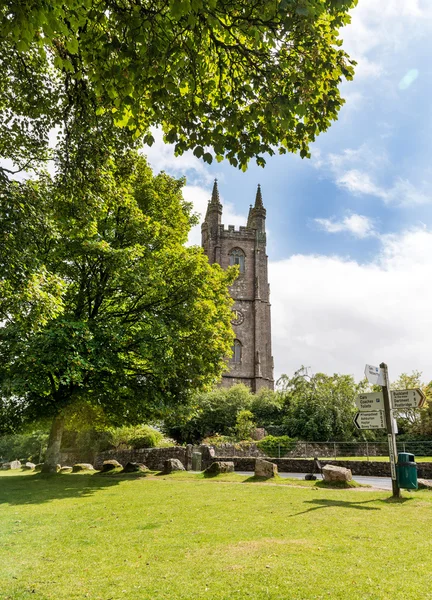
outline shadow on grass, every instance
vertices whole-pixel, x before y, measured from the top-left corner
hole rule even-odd
[[[291,515],[292,517],[304,514],[310,512],[326,508],[335,507],[342,508],[363,510],[370,511],[382,510],[378,507],[364,505],[371,503],[375,503],[378,501],[376,499],[357,501],[336,500],[332,499],[314,499],[305,501],[304,504],[310,504],[314,506],[298,513]]]
[[[119,485],[124,479],[128,479],[132,477],[101,477],[98,473],[84,474],[57,474],[47,475],[38,473],[29,475],[18,475],[11,477],[0,478],[0,504],[20,505],[27,504],[39,504],[65,498],[82,498],[90,496],[105,488]]]
[[[253,475],[244,480],[243,483],[265,482],[277,482],[282,480],[282,478],[278,477],[267,477],[257,476]]]

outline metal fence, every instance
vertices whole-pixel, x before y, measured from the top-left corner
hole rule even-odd
[[[294,448],[288,449],[282,446],[278,446],[277,457],[302,458],[311,458],[315,456],[322,458],[347,458],[364,457],[368,460],[381,456],[388,456],[388,444],[386,440],[382,442],[297,442]],[[397,441],[397,448],[398,452],[406,452],[411,453],[417,456],[428,457],[432,457],[432,440],[427,440],[423,441]]]

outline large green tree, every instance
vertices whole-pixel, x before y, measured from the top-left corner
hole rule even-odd
[[[229,286],[235,275],[235,270],[224,271],[217,265],[210,266],[200,248],[184,246],[191,223],[190,206],[183,201],[181,191],[184,181],[174,179],[163,173],[154,177],[143,158],[130,151],[114,163],[109,156],[81,186],[65,187],[60,175],[52,180],[47,174],[21,183],[15,182],[5,185],[0,196],[0,395],[9,400],[3,403],[5,409],[15,408],[27,420],[50,416],[53,420],[46,467],[53,468],[57,461],[65,409],[84,400],[100,407],[111,422],[142,422],[149,418],[162,417],[168,408],[186,401],[191,390],[201,389],[215,381],[222,371],[232,342]]]
[[[301,369],[291,377],[283,375],[279,381],[284,398],[283,425],[287,435],[303,440],[324,442],[337,440],[346,441],[352,440],[356,430],[352,419],[356,413],[355,400],[356,395],[364,390],[365,382],[356,384],[352,376],[336,374],[331,376],[321,373],[308,376],[305,369]]]
[[[152,143],[150,126],[160,126],[179,154],[190,148],[207,162],[225,157],[234,165],[244,168],[252,156],[264,165],[263,154],[297,152],[308,157],[310,143],[335,120],[343,102],[338,87],[344,79],[352,79],[353,62],[341,48],[339,29],[349,21],[348,11],[358,0],[87,0],[5,0],[0,6],[0,157],[10,159],[19,168],[28,168],[36,162],[48,158],[48,133],[55,127],[68,146],[68,152],[93,153],[97,147],[96,141],[89,145],[88,132],[96,133],[105,143],[113,137],[113,125],[123,128],[123,136],[128,139],[145,134],[147,143]],[[9,172],[3,164],[0,175]]]

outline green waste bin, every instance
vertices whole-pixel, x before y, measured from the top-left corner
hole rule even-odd
[[[412,454],[404,452],[398,453],[398,461],[396,466],[397,474],[397,478],[398,484],[400,488],[409,489],[418,489],[417,474],[417,465],[415,462],[415,456]]]

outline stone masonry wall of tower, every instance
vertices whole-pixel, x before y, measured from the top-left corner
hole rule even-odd
[[[226,227],[222,224],[222,206],[220,202],[217,181],[215,181],[211,198],[208,205],[205,219],[201,227],[203,248],[211,264],[216,262],[226,269],[230,264],[239,264],[240,274],[229,290],[234,301],[232,325],[236,336],[233,356],[228,364],[228,369],[222,379],[222,387],[229,387],[237,383],[244,383],[254,391],[264,388],[274,389],[273,370],[273,360],[271,348],[271,322],[267,265],[265,225],[266,211],[263,205],[261,190],[259,185],[254,205],[250,207],[247,225],[236,230],[231,224]]]

